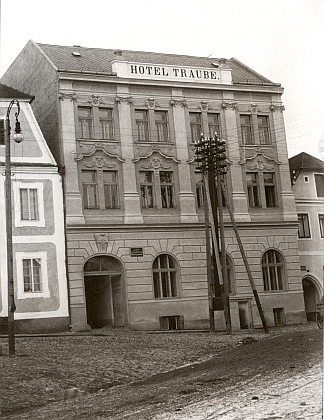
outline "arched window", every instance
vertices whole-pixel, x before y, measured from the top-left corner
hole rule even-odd
[[[283,259],[281,255],[278,251],[274,250],[269,250],[262,256],[262,268],[264,288],[265,291],[279,291],[284,289],[284,263]]]
[[[178,297],[177,282],[177,273],[176,262],[170,255],[166,254],[161,254],[154,260],[153,265],[153,274],[154,292],[154,296],[156,299]]]

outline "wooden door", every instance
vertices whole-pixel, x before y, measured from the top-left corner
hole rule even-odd
[[[112,300],[113,308],[113,323],[114,327],[120,327],[124,325],[123,311],[122,304],[122,299],[120,275],[116,275],[118,276],[112,276],[111,279]]]

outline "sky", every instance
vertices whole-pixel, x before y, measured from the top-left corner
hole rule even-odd
[[[0,55],[0,76],[4,73],[30,39],[36,42],[60,45],[80,45],[84,47],[120,49],[191,55],[218,58],[236,58],[271,81],[281,84],[285,90],[282,98],[285,109],[284,114],[289,158],[304,151],[318,158],[324,158],[324,0],[168,0],[93,0],[89,1],[81,0],[1,0]]]

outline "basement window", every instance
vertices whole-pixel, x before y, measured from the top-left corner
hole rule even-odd
[[[274,320],[275,327],[276,326],[281,326],[285,324],[284,319],[284,308],[273,308]]]
[[[160,329],[163,330],[180,330],[184,329],[184,321],[183,316],[182,316],[176,315],[178,316],[172,316],[160,317]]]

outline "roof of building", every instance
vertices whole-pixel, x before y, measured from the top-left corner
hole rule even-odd
[[[35,97],[12,88],[1,83],[0,84],[0,100],[3,99],[26,99],[30,101],[31,102],[34,98]]]
[[[232,77],[233,83],[262,84],[271,85],[275,84],[269,80],[248,67],[235,58],[227,59],[170,54],[149,52],[111,49],[89,48],[78,46],[65,46],[36,43],[36,44],[57,68],[62,71],[73,71],[103,73],[112,73],[111,61],[118,59],[123,59],[127,61],[159,65],[168,65],[209,68],[213,67],[213,63],[221,64],[226,68],[232,69]]]
[[[324,171],[324,162],[321,160],[315,157],[304,152],[301,152],[301,153],[289,159],[289,163],[290,171],[312,170],[317,171]]]

